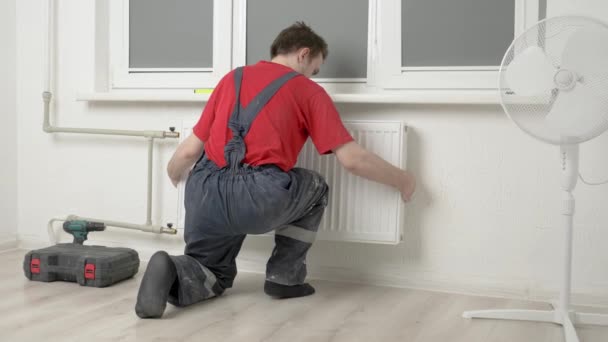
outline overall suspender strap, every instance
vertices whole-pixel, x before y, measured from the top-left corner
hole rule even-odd
[[[240,92],[243,74],[243,68],[241,67],[236,69],[234,73],[235,91],[236,100],[234,109],[228,123],[229,128],[233,131],[233,139],[227,143],[224,150],[227,164],[233,171],[239,168],[245,156],[246,150],[244,139],[248,132],[253,122],[264,107],[277,92],[284,85],[291,79],[299,75],[297,72],[290,72],[280,77],[273,81],[254,97],[247,107],[243,108],[240,101]]]

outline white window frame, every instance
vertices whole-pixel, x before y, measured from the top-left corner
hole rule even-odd
[[[224,75],[231,70],[232,6],[232,1],[222,0],[213,0],[213,66],[209,68],[129,68],[129,0],[109,0],[110,56],[109,76],[111,89],[155,88],[160,89],[187,88],[199,88],[214,87]]]
[[[446,89],[450,90],[473,89],[497,89],[498,70],[500,66],[465,66],[421,67],[402,67],[401,6],[402,0],[370,0],[373,4],[376,17],[369,29],[376,32],[370,32],[372,46],[368,49],[372,52],[369,66],[373,71],[367,75],[373,75],[371,84],[387,89]],[[538,21],[539,7],[539,0],[515,0],[514,27],[515,38],[529,27]]]
[[[235,0],[233,20],[234,24],[233,55],[234,67],[246,65],[247,20],[247,4],[248,0]],[[323,86],[329,91],[339,91],[341,90],[356,91],[363,88],[367,84],[369,76],[369,58],[370,54],[369,45],[369,38],[368,41],[368,78],[311,78],[316,82]],[[368,0],[370,3],[370,9],[369,13],[371,14],[371,3],[375,0]]]

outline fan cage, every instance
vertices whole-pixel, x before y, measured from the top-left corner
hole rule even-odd
[[[555,68],[559,69],[562,64],[562,54],[570,35],[580,29],[608,30],[608,26],[602,22],[591,18],[574,16],[564,16],[544,19],[527,30],[514,40],[505,54],[499,70],[499,88],[502,107],[511,120],[526,133],[535,138],[550,144],[560,145],[577,144],[591,139],[601,134],[608,129],[608,112],[593,123],[586,124],[583,128],[579,127],[576,131],[564,131],[547,124],[546,117],[551,111],[555,99],[559,94],[559,90],[555,88],[534,96],[524,96],[516,94],[508,85],[505,72],[516,56],[530,47],[538,47],[543,50]],[[603,70],[603,77],[594,77],[592,81],[585,84],[586,91],[599,100],[607,102],[605,107],[608,108],[608,70]],[[576,115],[580,117],[589,113],[574,112],[567,115]]]

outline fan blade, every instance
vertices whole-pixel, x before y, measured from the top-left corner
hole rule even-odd
[[[608,28],[601,26],[596,27],[581,29],[573,33],[568,40],[562,54],[562,68],[570,70],[583,77],[591,76],[599,72],[604,73],[608,72]]]
[[[536,46],[526,48],[523,52],[516,55],[513,60],[508,66],[506,72],[506,79],[507,83],[511,89],[516,95],[529,96],[544,95],[551,91],[554,87],[553,79],[556,69],[540,47]]]
[[[608,99],[604,95],[597,92],[598,89],[578,83],[574,88],[568,91],[560,91],[555,100],[549,113],[545,118],[545,123],[562,137],[563,143],[584,141],[599,134],[608,128]]]

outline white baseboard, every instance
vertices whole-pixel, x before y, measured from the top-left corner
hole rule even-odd
[[[0,235],[0,252],[18,248],[18,240],[16,235],[12,236],[10,235],[6,236],[2,235],[1,237]]]
[[[559,298],[559,292],[533,287],[528,280],[519,280],[482,277],[459,279],[431,272],[411,272],[407,274],[398,274],[390,270],[361,272],[352,268],[333,267],[308,265],[308,279],[314,279],[370,285],[412,289],[477,296],[505,298],[541,302],[549,302]],[[602,292],[572,293],[571,302],[575,305],[599,307],[608,307],[608,288]],[[242,260],[238,260],[239,271],[265,274],[265,261]]]
[[[308,278],[313,279],[392,287],[479,296],[495,297],[546,302],[558,298],[558,292],[540,288],[526,279],[509,279],[486,277],[455,277],[435,272],[396,272],[395,270],[381,269],[361,271],[359,269],[313,265],[308,264]],[[585,293],[574,293],[571,298],[573,305],[597,306],[608,307],[608,289]],[[266,260],[248,260],[244,258],[237,258],[239,272],[247,272],[264,274]],[[109,247],[129,247],[137,250],[142,261],[146,261],[159,249],[144,245],[130,246],[111,241],[98,242]],[[20,236],[18,247],[25,249],[35,249],[50,246],[48,240],[32,236]],[[183,247],[162,248],[167,252],[174,255],[183,254]],[[12,246],[17,247],[16,241]]]

